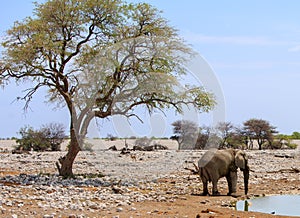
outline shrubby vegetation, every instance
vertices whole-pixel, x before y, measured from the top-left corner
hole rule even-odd
[[[197,133],[198,129],[197,124],[191,121],[185,120],[180,120],[173,123],[172,122],[173,130],[173,131],[175,135],[171,137],[173,139],[177,141],[178,143],[178,148],[179,150],[184,149],[189,149],[193,148],[192,146],[196,143],[197,137]]]
[[[287,139],[294,140],[300,140],[300,133],[298,132],[294,132],[290,135],[280,134],[277,135],[278,138],[283,138],[287,140]]]
[[[114,141],[118,139],[118,137],[111,134],[107,134],[107,135],[106,139],[112,141]]]
[[[217,146],[220,149],[227,148],[254,149],[256,146],[259,150],[266,149],[274,149],[289,148],[294,149],[298,146],[291,141],[295,139],[300,139],[300,133],[295,132],[291,135],[286,135],[278,134],[276,127],[272,126],[268,121],[260,119],[249,119],[243,123],[243,126],[239,127],[234,126],[231,122],[221,122],[213,128],[204,126],[202,127],[197,127],[197,124],[191,121],[177,121],[172,124],[174,135],[170,138],[177,141],[180,149],[203,149]]]
[[[18,132],[21,136],[21,138],[16,140],[17,144],[16,150],[31,151],[31,150],[36,151],[58,151],[60,150],[60,146],[63,141],[66,137],[65,132],[65,128],[62,124],[56,123],[51,123],[41,127],[40,129],[36,130],[29,126],[22,127]]]
[[[295,140],[300,140],[300,132],[294,132],[290,135],[278,134],[276,127],[272,126],[269,122],[261,119],[250,119],[245,121],[242,126],[235,126],[230,122],[221,122],[213,128],[206,126],[198,127],[197,124],[191,121],[181,120],[172,123],[174,135],[170,138],[177,141],[179,150],[186,149],[205,149],[216,146],[220,149],[228,148],[251,149],[277,149],[288,148],[293,149],[297,148],[297,144],[292,142]],[[40,129],[36,130],[29,126],[22,127],[18,132],[21,137],[22,138],[16,139],[17,145],[16,150],[31,151],[60,151],[60,145],[66,137],[65,132],[65,128],[62,124],[56,123],[50,123],[41,127]],[[135,146],[141,147],[143,148],[149,146],[155,138],[150,138],[144,137],[140,138],[134,137],[129,137],[129,139],[135,139]],[[93,146],[91,143],[84,142],[81,150],[91,151]],[[106,139],[113,141],[118,139],[115,135],[108,134]]]
[[[148,151],[161,150],[165,150],[169,148],[165,146],[155,142],[155,138],[141,137],[143,138],[137,138],[135,141],[135,145],[133,146],[133,150]],[[126,150],[128,146],[125,140],[125,146]]]
[[[137,138],[135,141],[135,146],[145,147],[150,145],[152,141],[153,140],[146,137],[141,137],[143,138]]]

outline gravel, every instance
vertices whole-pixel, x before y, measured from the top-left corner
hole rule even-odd
[[[44,218],[59,217],[55,214],[46,211],[57,211],[68,209],[82,215],[69,214],[69,217],[85,217],[85,213],[96,211],[108,211],[123,212],[125,208],[129,206],[131,211],[137,211],[133,204],[147,200],[162,202],[173,202],[177,199],[183,199],[184,195],[198,193],[202,188],[197,175],[193,175],[186,168],[193,169],[193,163],[196,163],[205,151],[187,151],[165,150],[164,151],[142,152],[132,152],[127,155],[122,155],[117,151],[107,151],[81,152],[78,156],[74,165],[75,174],[82,175],[72,179],[64,179],[56,174],[55,163],[59,157],[64,155],[64,152],[53,152],[22,154],[0,153],[1,174],[0,179],[0,214],[11,214],[11,217],[22,217],[22,209],[36,202],[37,207],[45,211]],[[252,151],[248,152],[251,171],[250,185],[259,184],[263,179],[270,178],[293,180],[299,180],[299,174],[277,173],[271,173],[285,169],[291,169],[300,165],[299,150],[267,150],[265,151]],[[93,178],[85,178],[84,174],[90,176],[103,174],[103,177]],[[228,185],[224,182],[219,182],[222,189]],[[239,176],[239,186],[243,183],[242,176]],[[201,204],[207,204],[209,201],[202,201]],[[30,215],[35,214],[34,209]],[[223,205],[229,204],[223,201]],[[284,157],[274,157],[279,155]]]

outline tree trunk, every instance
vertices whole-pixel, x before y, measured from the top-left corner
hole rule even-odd
[[[73,164],[76,157],[78,153],[81,149],[80,148],[80,142],[75,133],[75,130],[72,128],[70,132],[70,134],[71,138],[69,147],[68,152],[64,157],[59,158],[59,164],[57,161],[56,163],[59,173],[59,175],[64,177],[65,178],[74,177],[73,170]]]
[[[70,113],[71,117],[70,130],[70,143],[67,154],[63,157],[59,158],[58,162],[56,162],[56,166],[59,172],[59,175],[64,177],[65,178],[74,177],[73,170],[73,164],[76,157],[82,147],[84,139],[87,133],[87,129],[90,123],[90,122],[95,115],[93,111],[89,108],[82,110],[78,117],[78,115],[70,99],[69,99],[65,101],[69,102],[68,106]]]

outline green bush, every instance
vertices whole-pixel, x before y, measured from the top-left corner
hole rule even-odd
[[[272,141],[272,143],[267,146],[268,148],[275,149],[281,149],[283,145],[284,144],[280,141]]]
[[[16,140],[17,143],[16,150],[32,151],[56,151],[60,150],[60,146],[63,141],[65,137],[64,129],[63,125],[54,123],[50,123],[52,124],[45,125],[40,129],[39,130],[35,130],[31,127],[30,126],[26,126],[21,128],[18,133],[21,135],[21,138]]]
[[[300,133],[298,132],[293,132],[291,136],[290,135],[290,139],[300,139]]]
[[[93,144],[88,142],[84,142],[82,147],[81,150],[84,151],[93,151],[93,147],[94,145]]]
[[[291,149],[296,149],[298,145],[295,143],[287,143],[286,146]]]

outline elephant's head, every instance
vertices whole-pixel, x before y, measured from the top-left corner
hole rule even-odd
[[[235,165],[243,171],[244,179],[244,189],[246,196],[248,192],[248,188],[249,174],[250,169],[248,165],[248,158],[245,152],[240,150],[236,152],[235,157]]]

